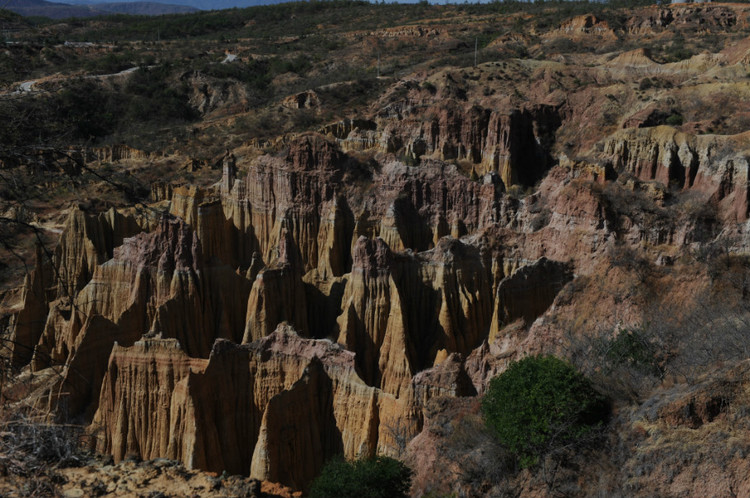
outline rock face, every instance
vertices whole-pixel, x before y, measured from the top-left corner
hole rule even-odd
[[[305,109],[316,108],[320,106],[320,100],[317,94],[311,90],[310,90],[286,97],[281,103],[282,106],[292,109]]]
[[[338,323],[340,331],[338,341],[356,354],[357,367],[363,378],[368,384],[379,387],[397,396],[410,388],[411,377],[414,372],[413,362],[415,353],[408,337],[400,295],[392,275],[393,256],[382,239],[371,240],[361,237],[355,246],[352,275],[347,285],[342,302],[343,311]]]
[[[724,137],[685,134],[666,126],[652,128],[624,130],[607,139],[604,144],[602,155],[610,160],[617,170],[624,171],[644,180],[655,180],[667,185],[674,185],[685,190],[695,190],[705,194],[723,206],[722,212],[729,218],[740,222],[748,219],[748,163],[745,157],[732,151],[745,149],[748,138],[746,134]]]
[[[724,5],[679,5],[672,8],[653,8],[642,12],[628,20],[625,28],[632,33],[648,33],[662,30],[673,24],[690,24],[700,22],[700,24],[716,27],[727,27],[734,26],[738,21],[738,13]]]
[[[74,413],[94,409],[110,350],[116,341],[127,346],[147,333],[174,338],[193,356],[207,357],[216,336],[240,341],[238,331],[244,322],[244,312],[249,286],[246,280],[223,267],[205,268],[199,240],[194,231],[181,221],[164,218],[154,232],[125,239],[115,251],[112,259],[96,267],[90,282],[83,287],[72,303],[58,302],[50,311],[43,333],[36,346],[32,367],[36,370],[58,363],[65,364],[63,387],[67,406]]]
[[[216,186],[160,188],[157,198],[170,195],[168,213],[157,221],[112,211],[98,216],[73,211],[50,268],[43,264],[28,278],[24,309],[17,317],[15,335],[34,355],[14,354],[14,361],[38,373],[63,364],[62,376],[43,393],[48,405],[91,421],[98,434],[97,449],[122,460],[128,457],[177,459],[192,468],[242,474],[305,490],[329,456],[402,455],[406,442],[422,429],[425,408],[438,398],[480,395],[491,377],[506,368],[537,318],[554,311],[553,302],[577,270],[584,272],[626,224],[613,216],[602,186],[618,172],[651,178],[670,173],[645,174],[650,140],[656,140],[654,164],[675,167],[667,141],[646,130],[617,132],[603,150],[601,163],[571,162],[549,169],[546,142],[554,133],[558,116],[551,106],[501,113],[449,105],[421,135],[427,145],[420,150],[408,113],[364,122],[342,122],[328,130],[329,137],[307,133],[290,140],[285,151],[244,162],[225,154],[222,179]],[[345,152],[343,134],[380,133],[389,126],[421,161],[412,167],[388,151],[370,157]],[[543,177],[536,193],[520,198],[509,196],[504,186],[534,182]],[[474,175],[438,158],[442,154],[471,162]],[[737,198],[736,175],[725,181],[725,199]],[[670,140],[696,151],[690,139],[675,133]],[[61,286],[50,273],[54,269],[69,276]],[[686,184],[712,183],[687,173]]]
[[[55,263],[63,272],[59,280],[59,285],[65,288],[58,288],[58,295],[73,297],[86,285],[91,278],[97,266],[112,258],[114,249],[122,244],[124,239],[140,232],[141,228],[133,217],[124,215],[112,209],[105,213],[94,216],[85,213],[76,208],[69,216],[59,244],[55,254]]]
[[[270,334],[280,322],[288,322],[301,331],[309,331],[305,290],[301,270],[301,261],[289,233],[285,232],[282,236],[278,260],[272,265],[261,270],[256,277],[248,300],[243,343],[248,343],[262,338]]]
[[[222,81],[197,71],[184,74],[181,79],[189,86],[189,102],[192,107],[203,115],[213,116],[235,112],[241,112],[248,107],[248,93],[246,88],[237,81]]]
[[[221,192],[225,218],[231,225],[225,238],[238,241],[225,247],[220,259],[234,266],[246,264],[254,250],[266,261],[274,260],[282,231],[288,232],[299,253],[305,272],[317,268],[322,276],[340,276],[348,271],[352,244],[359,235],[380,235],[395,249],[410,248],[422,250],[433,246],[437,238],[454,230],[460,235],[479,229],[499,218],[502,183],[491,177],[481,184],[468,179],[443,163],[428,163],[418,169],[408,167],[396,161],[390,161],[378,172],[341,152],[334,144],[317,135],[304,135],[292,143],[285,157],[262,157],[249,165],[246,179],[230,178],[231,172],[225,172]],[[190,224],[193,210],[173,207],[172,212],[181,216],[185,213]],[[187,207],[190,195],[177,201]],[[226,222],[215,220],[210,225],[220,227]],[[226,254],[226,247],[235,248],[236,254]]]
[[[135,160],[149,159],[149,155],[147,152],[133,148],[123,144],[116,145],[103,147],[94,147],[86,149],[84,153],[87,161],[96,161],[100,163],[111,162],[130,159]]]
[[[36,372],[64,364],[61,378],[43,392],[50,407],[66,407],[68,414],[90,419],[98,434],[97,450],[122,458],[175,458],[189,467],[248,475],[303,490],[318,473],[327,458],[342,453],[349,458],[403,452],[406,442],[422,429],[422,408],[435,397],[474,395],[477,391],[472,351],[486,343],[493,324],[544,312],[558,289],[554,262],[528,267],[473,234],[529,223],[524,208],[504,195],[504,183],[495,169],[481,178],[467,178],[456,166],[426,157],[417,169],[386,153],[375,166],[344,153],[333,140],[307,133],[291,141],[286,152],[239,164],[227,153],[222,179],[214,188],[176,187],[157,191],[159,198],[170,194],[169,213],[157,221],[111,212],[96,216],[73,211],[54,258],[55,268],[70,276],[61,287],[42,263],[29,279],[22,318],[35,315],[47,317],[36,325],[16,326],[16,337],[35,352],[29,358],[18,352],[14,360]],[[477,107],[466,115],[444,114],[432,141],[448,155],[468,154],[482,162],[488,125],[517,129],[492,146],[499,150],[539,133],[532,114],[511,114],[505,125]],[[545,285],[519,283],[538,275],[556,277]],[[350,122],[340,126],[350,133],[376,125]]]
[[[25,365],[31,360],[34,346],[38,341],[44,329],[43,317],[47,315],[48,307],[47,289],[55,284],[54,271],[49,262],[45,260],[41,247],[37,246],[36,251],[36,262],[35,269],[25,279],[22,296],[23,307],[15,317],[13,331],[11,337],[11,345],[9,361],[16,369]]]
[[[0,302],[15,315],[1,318],[9,361],[21,379],[1,395],[30,393],[23,401],[53,411],[59,421],[91,422],[97,448],[120,461],[173,458],[190,467],[280,482],[302,493],[330,456],[396,455],[423,466],[412,493],[467,495],[613,495],[625,488],[631,493],[748,495],[747,432],[742,423],[750,368],[744,363],[750,292],[749,105],[747,78],[750,49],[747,6],[737,5],[649,6],[600,18],[586,14],[554,23],[525,16],[470,16],[475,28],[439,21],[344,33],[336,51],[370,72],[377,52],[434,54],[441,59],[389,67],[384,76],[315,87],[339,68],[339,61],[307,63],[293,53],[304,39],[292,37],[272,41],[267,47],[283,47],[280,56],[237,46],[242,56],[274,76],[274,88],[295,88],[259,109],[275,93],[190,70],[167,80],[186,89],[192,106],[209,120],[194,123],[159,155],[120,146],[59,151],[33,148],[29,159],[3,158],[0,167],[29,170],[33,189],[47,189],[33,166],[53,168],[77,189],[87,177],[112,172],[149,181],[164,174],[150,189],[153,203],[99,213],[73,208],[63,226],[55,213],[34,217],[5,204],[18,191],[0,186],[0,251],[6,251],[5,227],[21,220],[30,228],[62,232],[56,249],[40,252],[21,290],[0,288]],[[528,471],[515,475],[495,464],[508,459],[483,429],[479,400],[491,379],[516,359],[532,354],[562,355],[618,399],[609,440],[630,451],[589,449],[550,483]],[[616,366],[609,354],[624,328],[653,335]],[[267,117],[275,129],[311,125],[318,130],[250,138]],[[695,365],[713,370],[722,381],[683,385]],[[481,32],[476,55],[492,61],[470,65],[472,31]],[[622,479],[609,482],[595,474],[605,466],[624,470]],[[684,453],[671,462],[661,453],[665,438]],[[702,447],[718,448],[726,440],[727,454],[707,459]],[[708,482],[731,466],[734,476],[713,488]],[[228,146],[243,144],[216,156],[216,132]],[[80,206],[112,205],[111,201],[102,194]],[[433,9],[464,16],[467,9]],[[209,49],[190,64],[213,58]],[[453,484],[431,486],[448,474]],[[447,59],[462,60],[461,67],[445,66]],[[0,256],[0,276],[11,266]],[[506,34],[488,39],[495,25]],[[714,42],[727,47],[707,54]],[[6,44],[10,54],[24,46]]]
[[[553,31],[547,35],[550,37],[561,36],[575,40],[584,39],[589,39],[593,36],[605,40],[618,40],[615,32],[611,29],[606,21],[600,19],[593,15],[588,15],[578,16],[563,23],[558,30]]]
[[[121,214],[113,209],[98,215],[91,215],[75,208],[68,217],[58,245],[51,260],[38,249],[36,268],[27,279],[24,287],[23,308],[16,318],[16,325],[11,338],[14,345],[11,360],[16,366],[26,365],[35,354],[44,363],[65,361],[60,355],[49,357],[50,352],[43,347],[41,351],[34,351],[48,326],[44,324],[49,310],[52,315],[58,316],[61,310],[70,310],[70,302],[90,281],[97,267],[113,257],[114,248],[122,244],[124,239],[141,231],[141,227],[133,217]]]
[[[180,460],[189,466],[220,472],[238,473],[302,488],[317,474],[327,458],[341,453],[350,458],[373,455],[377,451],[384,451],[387,440],[385,428],[379,423],[408,415],[406,407],[378,389],[367,386],[354,371],[354,355],[329,341],[302,339],[288,326],[280,326],[276,331],[261,340],[240,347],[227,341],[217,341],[208,360],[190,359],[174,340],[143,339],[129,348],[115,346],[103,384],[100,406],[94,418],[94,425],[102,429],[97,449],[113,454],[117,462],[132,453],[149,459],[157,455]],[[143,413],[152,414],[144,425]]]
[[[315,356],[298,381],[287,390],[282,392],[270,399],[264,412],[260,431],[253,455],[250,474],[258,478],[275,482],[283,482],[297,489],[305,487],[321,470],[320,462],[324,459],[344,453],[343,442],[336,421],[334,409],[334,396],[332,379],[328,377],[320,360]],[[291,439],[289,433],[304,435],[304,437]],[[305,413],[305,417],[299,417],[297,413]]]
[[[463,356],[458,353],[453,353],[435,367],[418,373],[413,380],[416,392],[416,397],[421,406],[425,407],[431,399],[442,397],[464,397],[475,396],[477,392],[465,368]]]
[[[349,122],[323,130],[340,140],[344,147],[357,150],[376,148],[384,152],[399,152],[416,161],[424,156],[445,160],[466,160],[476,164],[478,173],[497,172],[506,186],[515,184],[532,185],[540,179],[552,163],[547,148],[561,120],[555,108],[543,105],[525,109],[517,109],[510,111],[496,111],[476,105],[466,106],[457,101],[445,98],[428,110],[404,102],[398,106],[392,105],[380,112],[375,122],[359,123]],[[425,115],[432,117],[428,120],[423,119]]]
[[[495,339],[503,326],[520,319],[529,324],[544,313],[553,302],[556,296],[566,283],[572,280],[573,276],[568,265],[542,258],[537,261],[521,268],[511,275],[505,278],[499,283],[494,301],[495,305],[490,332],[490,339]]]
[[[410,379],[416,372],[432,365],[439,351],[467,353],[480,344],[487,332],[490,315],[488,282],[477,254],[471,254],[471,249],[455,240],[443,239],[425,258],[395,257],[381,239],[371,240],[361,237],[355,246],[353,269],[342,299],[342,313],[339,319],[339,341],[357,354],[357,365],[365,381],[397,396],[407,392],[411,395]]]
[[[335,218],[347,216],[344,205],[330,213],[331,206],[337,199],[337,187],[349,161],[335,146],[316,135],[310,135],[295,141],[284,158],[263,156],[252,164],[245,179],[227,178],[221,183],[227,187],[222,191],[224,214],[236,231],[239,243],[235,246],[240,252],[227,259],[229,263],[247,261],[254,250],[266,261],[274,260],[283,230],[290,234],[306,271],[318,266],[321,252],[318,248],[321,218],[333,214],[334,226],[342,223]],[[329,240],[325,237],[320,242],[334,250],[345,250],[346,246],[335,240]],[[346,224],[342,235],[346,235]],[[333,238],[338,233],[334,230]]]

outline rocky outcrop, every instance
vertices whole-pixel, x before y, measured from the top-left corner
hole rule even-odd
[[[55,275],[54,268],[40,246],[36,247],[36,262],[34,270],[26,275],[21,296],[22,308],[14,317],[12,331],[10,337],[10,350],[9,361],[14,368],[19,368],[29,363],[33,354],[33,350],[44,330],[44,322],[48,312],[48,303],[50,299],[48,291],[55,283]]]
[[[720,204],[725,217],[739,221],[748,219],[748,171],[750,167],[746,158],[738,151],[746,149],[748,138],[745,134],[733,136],[699,135],[689,135],[665,126],[653,128],[623,130],[608,138],[603,145],[602,157],[609,159],[617,170],[624,171],[644,180],[655,180],[667,185],[673,185],[684,190],[694,190],[704,193]]]
[[[450,237],[445,237],[440,240],[434,249],[403,265],[398,281],[408,313],[408,322],[417,353],[417,369],[421,370],[433,365],[435,359],[441,352],[466,354],[481,343],[486,336],[491,316],[491,283],[488,277],[488,272],[476,248]]]
[[[99,163],[110,163],[125,160],[144,160],[150,157],[150,153],[122,144],[101,147],[95,147],[87,148],[84,152],[87,162],[91,161],[95,161]]]
[[[326,374],[322,362],[315,356],[304,370],[301,378],[288,389],[270,399],[265,409],[253,456],[250,474],[257,478],[286,484],[296,489],[302,489],[318,475],[324,461],[332,456],[342,454],[344,449],[340,431],[336,423],[334,408],[334,395],[332,379]],[[294,434],[306,435],[306,437],[298,438],[294,445],[289,444],[289,433]],[[305,413],[305,417],[300,417],[299,413]]]
[[[104,213],[92,215],[76,208],[69,215],[55,253],[55,264],[58,269],[58,296],[72,298],[89,282],[97,266],[112,258],[115,248],[122,244],[123,240],[140,232],[141,228],[134,218],[112,209]]]
[[[305,335],[309,335],[308,314],[305,290],[301,270],[301,259],[289,232],[284,232],[279,249],[279,257],[274,263],[260,271],[255,278],[248,300],[246,321],[244,330],[243,343],[248,343],[262,338],[274,331],[280,322],[288,322]]]
[[[170,437],[171,402],[176,385],[187,376],[191,369],[205,367],[207,360],[189,358],[182,350],[177,339],[144,339],[137,342],[130,348],[115,345],[110,357],[107,374],[102,386],[99,405],[93,424],[102,427],[102,437],[98,442],[98,448],[106,448],[119,462],[126,456],[138,456],[146,459],[168,456],[180,460],[182,446],[176,443],[190,436],[184,433],[179,440]],[[138,413],[150,413],[149,417],[139,417]]]
[[[239,247],[259,251],[265,261],[272,260],[280,239],[282,228],[289,232],[295,245],[300,252],[305,271],[316,268],[319,260],[318,238],[320,227],[320,218],[337,196],[337,188],[349,159],[333,144],[316,135],[307,135],[295,141],[284,158],[263,156],[250,165],[246,179],[233,182],[232,191],[223,191],[225,216],[237,229],[244,241]]]
[[[426,156],[436,157],[442,160],[466,160],[476,164],[478,173],[497,172],[507,187],[514,184],[532,185],[538,181],[552,164],[549,147],[561,120],[556,109],[549,106],[538,106],[528,109],[518,109],[509,111],[497,111],[474,105],[465,107],[454,101],[448,100],[433,109],[408,108],[395,116],[384,114],[380,116],[378,128],[381,132],[381,142],[395,144],[383,150],[402,150],[406,156],[416,159]],[[425,114],[434,117],[425,120]]]
[[[112,453],[118,462],[130,453],[146,458],[156,454],[180,460],[188,466],[273,479],[302,489],[318,472],[327,458],[340,453],[350,458],[388,451],[386,430],[380,422],[408,416],[408,408],[379,390],[365,385],[354,370],[354,355],[327,341],[302,339],[290,328],[283,326],[264,339],[241,347],[222,340],[215,344],[208,360],[192,360],[171,340],[142,340],[130,348],[116,347],[111,357],[94,423],[103,430],[97,444],[99,450]]]
[[[537,182],[551,165],[552,161],[543,145],[550,140],[545,135],[555,130],[560,123],[553,110],[542,106],[535,113],[538,117],[528,111],[515,111],[508,114],[491,114],[481,160],[487,170],[498,172],[505,185],[519,184],[528,186]]]
[[[249,107],[249,97],[247,88],[241,83],[235,80],[221,80],[198,71],[192,71],[182,75],[181,80],[187,84],[189,89],[188,101],[191,106],[202,115],[218,115],[230,113],[246,112]]]
[[[615,33],[609,26],[607,22],[591,14],[578,16],[562,23],[559,29],[550,32],[545,36],[554,37],[564,36],[573,40],[590,39],[614,41],[618,39]]]
[[[428,37],[440,35],[440,30],[434,27],[420,26],[407,26],[405,27],[386,28],[379,30],[370,32],[370,35],[383,38],[422,37],[428,36]]]
[[[255,476],[303,489],[319,471],[325,457],[343,452],[347,457],[402,452],[405,441],[420,430],[423,407],[439,396],[474,396],[507,362],[486,339],[520,317],[529,323],[546,311],[571,272],[565,265],[543,260],[530,264],[519,253],[558,255],[570,250],[562,236],[574,226],[592,236],[606,232],[606,213],[599,196],[589,191],[575,166],[555,168],[535,195],[515,200],[504,195],[504,183],[496,171],[472,180],[452,164],[425,157],[416,168],[385,154],[379,167],[352,159],[332,141],[311,133],[294,139],[283,154],[225,166],[221,182],[212,188],[173,187],[169,209],[173,217],[163,218],[152,232],[103,243],[105,256],[94,254],[74,271],[83,276],[72,300],[55,302],[37,344],[32,368],[38,371],[57,361],[65,364],[63,378],[50,400],[93,420],[103,433],[98,448],[120,459],[130,456],[175,458],[192,467]],[[480,135],[483,111],[474,109],[465,137]],[[547,136],[532,120],[527,125],[532,136]],[[299,337],[332,337],[347,349],[324,341]],[[289,321],[298,332],[278,325]],[[527,236],[521,243],[515,230]]]
[[[677,25],[681,27],[699,26],[703,29],[711,28],[716,29],[728,28],[734,26],[738,23],[738,12],[726,5],[675,5],[670,7],[654,7],[644,10],[633,16],[626,22],[625,29],[632,34],[648,34],[661,31],[672,25]]]
[[[747,247],[749,217],[747,135],[696,135],[686,130],[732,133],[748,128],[744,99],[748,40],[714,54],[685,55],[704,44],[685,35],[692,23],[724,43],[744,35],[719,30],[747,22],[745,7],[684,7],[654,7],[607,17],[612,26],[590,14],[549,26],[521,17],[529,32],[503,34],[478,54],[496,60],[458,69],[426,61],[405,74],[390,60],[382,78],[333,84],[274,100],[276,125],[286,128],[324,104],[336,115],[351,102],[350,116],[310,132],[252,137],[242,121],[255,115],[255,97],[241,84],[190,71],[171,83],[186,84],[192,106],[211,120],[194,124],[154,169],[144,163],[156,158],[121,146],[90,154],[89,161],[129,161],[119,173],[164,178],[151,189],[153,205],[95,215],[74,209],[50,265],[39,262],[20,293],[23,309],[11,321],[15,342],[10,359],[31,383],[12,392],[33,394],[65,415],[96,423],[99,449],[117,460],[174,458],[196,469],[250,475],[304,490],[326,459],[338,453],[350,458],[381,453],[403,456],[407,441],[428,421],[412,458],[430,455],[430,437],[442,432],[472,453],[469,459],[442,446],[420,478],[425,483],[444,470],[462,487],[417,486],[415,492],[499,496],[497,462],[507,461],[484,431],[477,400],[440,401],[481,395],[492,378],[524,354],[564,354],[606,386],[608,373],[591,365],[596,343],[623,324],[654,323],[646,311],[664,291],[688,308],[694,303],[685,273],[720,295],[721,272],[738,270],[732,283],[745,298],[741,252]],[[472,45],[465,28],[412,26],[340,35],[358,52],[357,66],[374,68],[375,56],[409,41],[428,42],[416,49],[470,62]],[[669,399],[644,408],[646,424],[666,424],[694,432],[731,419],[727,405],[741,397],[736,388],[713,384],[704,389],[671,391]],[[69,157],[41,150],[39,158],[82,181],[83,150]],[[321,62],[305,74],[277,74],[274,81],[299,87],[338,66]],[[635,43],[629,32],[659,32],[653,56]],[[664,333],[669,370],[688,348]],[[484,461],[492,461],[494,473],[479,485],[469,482]],[[45,229],[58,226],[52,214],[23,219]],[[195,176],[204,186],[180,185],[179,175],[200,168]],[[686,117],[679,130],[658,125],[680,112]],[[227,152],[216,153],[215,131],[226,131]],[[544,496],[556,491],[543,482],[524,494]],[[569,460],[583,476],[594,474],[578,456]],[[471,423],[462,425],[436,413],[442,408]],[[619,406],[612,428],[626,420],[628,407]],[[276,40],[292,51],[299,36]],[[594,292],[592,282],[621,279]],[[619,37],[633,51],[621,52],[613,42]],[[637,463],[629,478],[647,475]],[[629,480],[609,489],[631,489]],[[247,61],[250,48],[238,46]]]
[[[401,302],[401,296],[393,278],[393,255],[382,239],[371,240],[361,237],[354,248],[352,274],[347,284],[342,301],[342,312],[338,321],[339,332],[338,341],[355,354],[358,372],[369,385],[377,386],[390,393],[398,396],[410,388],[411,377],[415,371],[412,364],[415,353],[408,337]]]
[[[504,205],[502,195],[504,187],[497,174],[488,174],[480,181],[473,181],[460,174],[454,166],[437,161],[424,161],[419,168],[411,168],[398,162],[387,163],[377,180],[380,194],[373,204],[373,209],[368,213],[370,218],[376,217],[378,226],[374,231],[394,250],[398,251],[408,248],[416,250],[428,250],[443,236],[450,234],[459,237],[503,220]]]
[[[443,160],[469,161],[475,164],[478,175],[490,172],[498,173],[506,186],[515,184],[534,185],[554,162],[549,154],[556,130],[561,124],[561,119],[555,107],[541,105],[507,111],[499,111],[477,105],[466,105],[451,99],[444,99],[438,104],[426,106],[407,103],[391,102],[378,112],[375,121],[347,120],[324,127],[321,132],[336,138],[344,150],[362,150],[373,149],[400,154],[414,162],[427,157]]]
[[[151,202],[158,202],[167,201],[171,200],[173,193],[173,185],[171,184],[157,181],[151,184]]]
[[[482,332],[473,337],[474,341],[464,343],[463,347],[441,349],[426,369],[415,375],[413,379],[416,401],[424,408],[430,400],[443,396],[470,396],[483,393],[491,378],[502,372],[513,359],[520,340],[526,336],[526,331],[533,321],[547,311],[563,286],[573,278],[570,265],[543,259],[521,266],[499,282],[494,299],[486,299],[492,306],[491,322],[483,327],[474,328],[465,324],[461,330],[481,330]],[[481,305],[476,303],[466,309],[485,312]],[[488,315],[480,314],[476,317],[489,320]]]
[[[355,226],[353,215],[344,197],[338,197],[322,206],[323,216],[320,221],[320,226],[318,234],[318,247],[319,255],[317,271],[318,277],[324,280],[344,275],[351,267],[351,241]]]
[[[481,182],[472,181],[459,173],[455,166],[436,161],[426,161],[417,170],[392,159],[378,172],[346,155],[333,143],[317,135],[306,135],[294,140],[284,158],[263,156],[249,165],[247,175],[243,180],[226,171],[221,183],[221,204],[224,214],[220,216],[211,194],[197,189],[189,190],[175,189],[171,210],[196,228],[207,255],[214,255],[234,267],[246,268],[253,252],[257,251],[264,261],[273,261],[283,229],[289,233],[300,254],[304,274],[316,268],[322,278],[341,276],[349,270],[351,246],[359,235],[380,235],[395,251],[407,248],[422,250],[432,247],[441,236],[451,233],[460,236],[497,221],[500,217],[503,184],[497,175],[490,175]]]
[[[280,322],[289,321],[305,335],[319,337],[331,336],[336,315],[343,326],[334,334],[358,352],[366,336],[376,344],[363,353],[357,366],[369,385],[380,388],[394,398],[387,403],[412,403],[411,377],[417,370],[431,366],[439,351],[468,353],[486,333],[490,312],[485,272],[477,252],[462,243],[441,238],[449,233],[459,236],[498,219],[502,185],[491,176],[482,183],[472,182],[448,167],[454,181],[443,179],[447,166],[435,162],[413,171],[398,162],[390,165],[372,179],[388,188],[369,199],[356,224],[349,205],[362,197],[362,190],[343,182],[344,175],[363,174],[360,167],[330,142],[312,134],[295,142],[283,158],[266,157],[252,164],[246,180],[232,179],[237,170],[227,170],[220,189],[175,187],[169,210],[184,220],[163,218],[153,232],[127,238],[128,230],[140,231],[139,223],[114,211],[95,217],[75,212],[58,251],[60,260],[76,282],[69,291],[74,298],[55,301],[44,326],[29,336],[30,347],[37,348],[31,366],[36,372],[54,364],[66,364],[61,392],[71,413],[90,413],[96,405],[108,355],[115,341],[127,347],[143,336],[174,338],[189,356],[206,358],[216,337],[249,343],[269,335]],[[423,257],[398,257],[384,283],[359,278],[365,263],[351,256],[353,234],[361,231],[374,235],[382,231],[398,248],[439,246]],[[398,222],[392,232],[373,223],[389,206]],[[382,290],[385,308],[373,308],[367,295],[371,285]],[[418,223],[425,228],[422,234],[409,238],[409,228]],[[371,313],[373,322],[361,327],[354,322]],[[81,371],[92,372],[85,383]],[[388,266],[381,260],[374,264],[382,269]],[[86,255],[74,261],[73,253]],[[403,301],[406,311],[398,318]]]
[[[95,406],[110,350],[115,342],[125,345],[131,344],[145,334],[176,338],[187,353],[197,357],[207,357],[215,337],[224,337],[239,341],[244,320],[249,286],[246,280],[225,267],[205,268],[198,236],[188,226],[178,220],[164,218],[155,232],[125,239],[122,245],[115,250],[113,258],[95,269],[93,277],[71,304],[60,303],[50,314],[38,344],[33,367],[40,370],[53,362],[65,363],[63,391],[70,413],[79,413]]]
[[[343,141],[353,132],[362,131],[374,131],[377,129],[377,125],[374,121],[363,119],[345,119],[325,126],[319,130],[321,134]]]
[[[320,100],[317,94],[311,90],[288,96],[281,101],[281,106],[291,109],[308,109],[320,107]]]
[[[414,376],[413,382],[415,386],[415,396],[421,407],[426,407],[430,400],[441,397],[459,397],[476,396],[477,392],[465,369],[463,356],[458,353],[453,353],[432,368],[421,372]]]
[[[215,337],[239,338],[235,332],[244,321],[244,307],[225,310],[222,303],[240,301],[233,293],[246,294],[247,287],[242,277],[215,267],[208,269],[205,264],[200,241],[195,231],[180,221],[164,218],[156,231],[128,239],[116,251],[112,262],[101,267],[101,281],[128,285],[127,293],[117,296],[117,287],[91,285],[80,294],[83,299],[91,295],[87,302],[95,303],[104,302],[104,306],[92,303],[90,311],[115,318],[125,312],[123,305],[144,306],[147,327],[140,332],[161,332],[164,336],[177,338],[188,353],[197,356],[207,356]],[[145,286],[142,302],[138,286]],[[215,285],[214,278],[226,277]]]
[[[342,303],[342,313],[338,319],[339,342],[357,353],[357,366],[365,381],[397,396],[411,392],[410,378],[418,371],[431,366],[440,351],[468,353],[482,341],[489,327],[491,291],[479,255],[466,245],[448,238],[442,239],[436,248],[421,258],[394,255],[381,238],[372,240],[361,237],[355,247],[352,274],[347,282]]]
[[[490,341],[494,341],[497,337],[498,332],[506,325],[520,319],[529,325],[546,311],[553,302],[558,293],[573,277],[570,267],[566,264],[542,258],[541,259],[520,268],[511,275],[502,280],[498,286],[494,302],[494,309],[490,331]]]
[[[71,302],[82,288],[87,285],[98,266],[113,257],[114,250],[125,238],[140,232],[141,228],[133,216],[123,214],[113,209],[97,215],[89,214],[75,207],[69,215],[52,259],[38,248],[36,268],[26,280],[23,298],[23,307],[16,317],[12,335],[13,345],[12,360],[16,366],[22,366],[30,361],[35,348],[44,334],[49,310],[51,319],[59,317],[61,312],[69,315]],[[59,355],[49,358],[50,351],[43,347],[37,356],[45,366],[57,362],[65,362]]]

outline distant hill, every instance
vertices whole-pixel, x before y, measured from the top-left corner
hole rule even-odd
[[[192,6],[171,4],[159,2],[148,2],[138,1],[136,2],[117,2],[96,4],[94,8],[98,10],[104,10],[108,12],[136,15],[158,15],[180,13],[189,13],[201,10]]]
[[[115,13],[135,15],[157,15],[195,12],[200,10],[192,6],[171,4],[159,2],[145,2],[141,1],[129,2],[107,2],[75,5],[71,4],[50,2],[45,0],[9,0],[4,7],[23,16],[38,16],[56,19],[75,17],[90,17]]]
[[[179,0],[180,4],[193,7],[202,10],[217,10],[238,7],[248,7],[260,5],[266,5],[280,3],[287,0]],[[79,5],[90,5],[98,8],[105,2],[102,0],[68,0],[67,3]],[[137,0],[124,0],[119,3],[135,3]],[[171,0],[153,0],[157,3],[166,3]]]
[[[23,16],[40,16],[53,18],[80,17],[88,17],[106,14],[105,10],[97,12],[90,7],[84,6],[76,6],[65,4],[54,3],[43,0],[10,0],[3,8],[15,12]]]

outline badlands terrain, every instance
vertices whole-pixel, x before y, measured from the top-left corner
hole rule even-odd
[[[668,5],[555,3],[430,6],[331,1],[147,18],[119,16],[51,22],[0,12],[5,43],[0,54],[0,339],[3,360],[0,381],[0,493],[12,496],[255,496],[305,492],[329,458],[389,455],[413,469],[413,496],[750,496],[750,35],[750,4]],[[479,402],[491,378],[525,355],[551,354],[570,361],[611,403],[611,416],[595,442],[528,469],[519,469],[484,426]]]

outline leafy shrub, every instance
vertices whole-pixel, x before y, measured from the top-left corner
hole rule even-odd
[[[309,493],[310,498],[387,498],[406,497],[409,491],[413,472],[401,462],[389,457],[380,456],[373,458],[348,462],[342,459],[335,459],[327,463],[319,477],[313,483]]]
[[[640,330],[620,329],[617,334],[608,344],[606,355],[607,359],[617,365],[627,365],[644,374],[662,378],[665,372],[663,364],[664,357],[659,346],[652,341]]]
[[[129,99],[126,116],[136,121],[150,121],[160,125],[176,121],[189,121],[197,117],[195,111],[188,104],[188,89],[185,83],[175,84],[171,80],[171,68],[167,65],[161,65],[152,68],[142,67],[135,71],[128,81],[124,91],[129,95]]]
[[[666,118],[665,122],[667,125],[674,126],[680,126],[682,125],[684,120],[682,115],[677,113],[673,113],[668,117]]]
[[[124,99],[115,93],[106,91],[94,82],[85,80],[79,80],[73,82],[50,100],[55,103],[51,109],[57,109],[56,118],[69,122],[73,137],[79,140],[86,140],[107,135],[113,132],[117,125],[122,108]]]
[[[645,78],[644,78],[640,81],[638,89],[642,91],[653,87],[654,85],[653,81],[649,78],[647,77]]]
[[[483,400],[482,409],[486,423],[506,448],[517,457],[521,467],[526,468],[537,464],[542,457],[584,442],[606,418],[608,411],[608,404],[603,396],[594,389],[589,381],[567,362],[551,356],[543,357],[527,357],[510,365],[506,371],[492,380]]]

